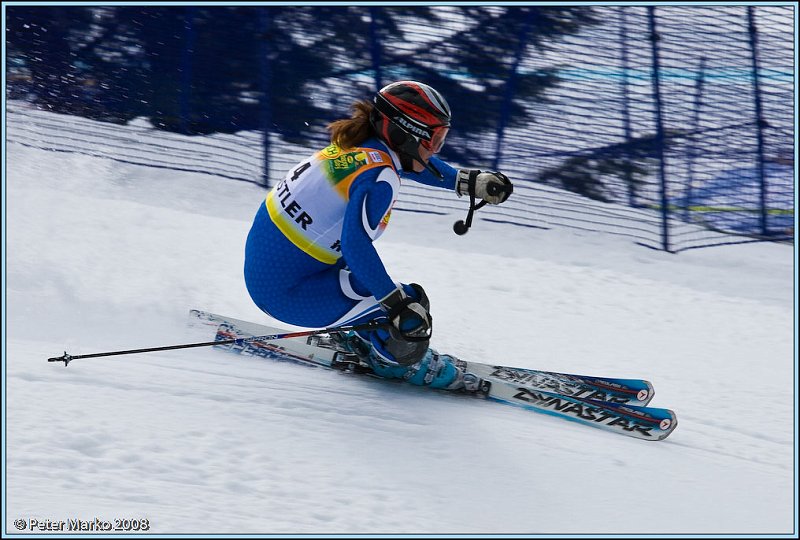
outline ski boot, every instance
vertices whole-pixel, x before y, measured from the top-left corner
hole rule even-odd
[[[360,355],[355,353],[347,343],[348,339],[346,333],[337,332],[333,332],[329,334],[317,334],[309,337],[307,343],[310,345],[336,351],[330,363],[330,367],[346,372],[353,373],[372,373],[372,369],[362,360]]]
[[[387,360],[385,352],[378,354],[371,340],[354,332],[330,334],[332,339],[347,355],[355,355],[359,360],[359,365],[371,371],[378,376],[389,379],[401,379],[418,386],[428,386],[449,391],[486,394],[491,384],[474,374],[465,371],[466,363],[449,355],[442,355],[429,348],[421,360],[411,365],[400,365]]]

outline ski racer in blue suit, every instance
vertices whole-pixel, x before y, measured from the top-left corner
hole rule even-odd
[[[388,224],[402,178],[480,198],[495,205],[507,200],[513,188],[508,178],[500,173],[465,169],[457,170],[435,156],[442,148],[450,126],[450,107],[438,91],[417,81],[400,81],[383,87],[371,101],[355,101],[352,116],[329,124],[332,144],[298,163],[273,187],[258,210],[247,239],[244,270],[246,286],[255,304],[271,317],[293,325],[316,328],[353,324],[379,319],[389,322],[388,328],[348,336],[349,348],[360,355],[380,375],[438,388],[470,390],[470,377],[461,372],[454,360],[429,349],[432,323],[428,298],[421,286],[393,282],[373,245]]]

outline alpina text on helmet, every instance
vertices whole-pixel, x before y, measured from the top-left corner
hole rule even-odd
[[[393,121],[401,125],[405,128],[423,137],[428,140],[430,140],[431,136],[430,132],[411,123],[401,116],[397,116],[393,118]]]

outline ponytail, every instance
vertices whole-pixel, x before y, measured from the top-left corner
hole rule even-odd
[[[357,146],[362,143],[367,139],[376,135],[376,133],[370,122],[370,115],[374,107],[373,102],[366,100],[360,100],[355,102],[351,105],[352,113],[350,119],[341,119],[328,124],[327,128],[330,132],[331,136],[331,142],[341,148],[352,148]]]

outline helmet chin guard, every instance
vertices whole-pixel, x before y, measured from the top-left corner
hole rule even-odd
[[[398,153],[402,167],[407,172],[414,172],[413,161],[417,161],[421,164],[438,178],[443,178],[443,174],[428,160],[424,160],[421,156],[419,151],[420,143],[410,136],[405,138],[402,142],[394,146],[390,144]]]

